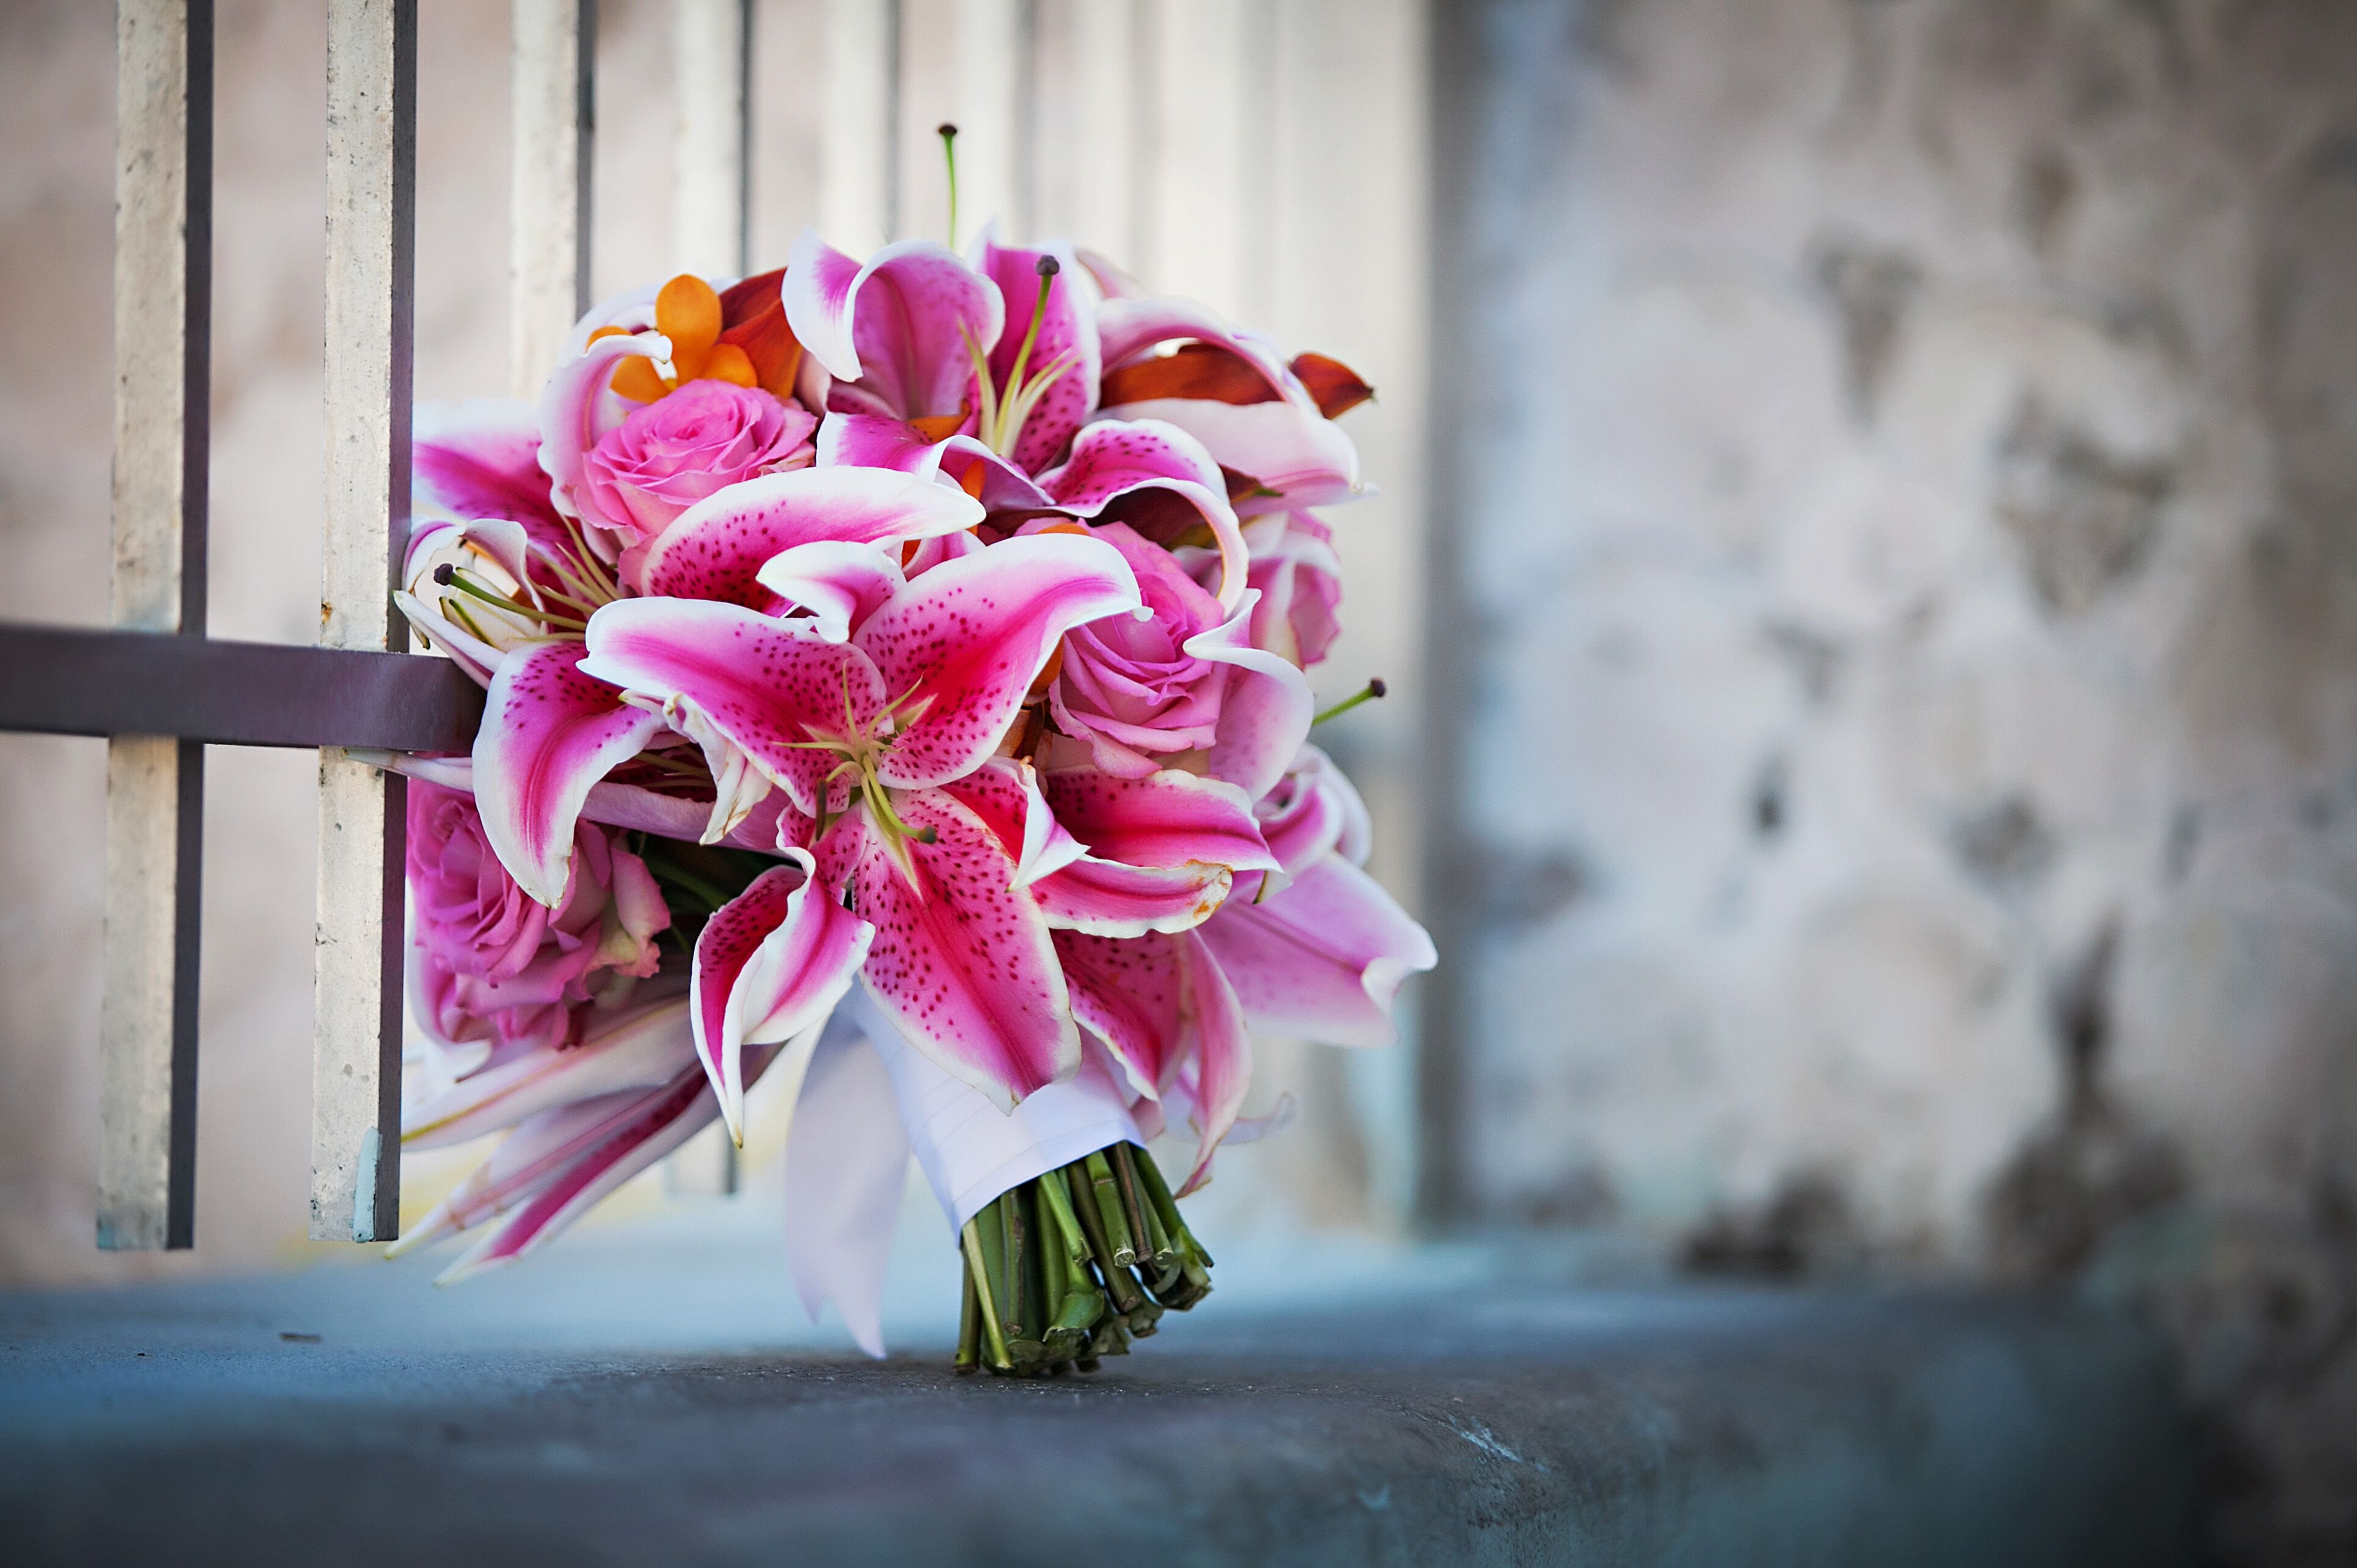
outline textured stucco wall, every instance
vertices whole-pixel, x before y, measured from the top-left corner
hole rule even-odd
[[[2229,1455],[2258,1476],[2228,1540],[2357,1541],[2357,9],[2340,5],[2061,0],[1513,0],[1455,8],[1444,40],[1437,299],[1437,517],[1439,757],[1456,789],[1431,842],[1446,953],[1431,1105],[1457,1151],[1432,1190],[1453,1211],[1486,1222],[1633,1224],[1695,1264],[1776,1269],[1857,1264],[2161,1286],[2200,1391],[2222,1402]]]

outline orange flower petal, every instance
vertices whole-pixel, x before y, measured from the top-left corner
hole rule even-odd
[[[971,404],[962,400],[961,407],[957,413],[919,417],[907,422],[929,444],[937,443],[957,433],[972,413]]]
[[[782,306],[776,300],[772,285],[772,297],[766,307],[730,327],[723,333],[721,343],[737,345],[746,350],[755,370],[759,387],[783,400],[791,397],[802,351],[788,326]],[[724,307],[737,296],[737,289],[724,298]]]
[[[1327,356],[1306,352],[1293,359],[1290,368],[1310,393],[1324,416],[1329,420],[1374,397],[1374,390],[1344,363]]]
[[[736,344],[723,343],[715,346],[698,371],[702,378],[718,380],[748,389],[759,384],[759,379],[750,358],[744,349]]]
[[[656,301],[656,326],[672,341],[673,362],[681,367],[684,377],[688,360],[700,364],[721,335],[723,314],[719,296],[703,278],[684,274],[673,277],[662,287]]]
[[[610,385],[617,393],[640,403],[651,403],[661,398],[673,389],[658,375],[651,360],[642,356],[633,356],[624,360],[612,376]]]
[[[1257,369],[1241,356],[1221,346],[1188,341],[1172,353],[1150,358],[1103,373],[1101,400],[1106,407],[1166,398],[1184,398],[1247,404],[1278,400],[1279,395]]]

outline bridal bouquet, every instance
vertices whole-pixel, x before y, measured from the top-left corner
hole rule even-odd
[[[987,231],[967,252],[910,241],[857,262],[805,234],[782,269],[733,282],[683,275],[592,309],[537,403],[479,402],[417,411],[414,528],[399,605],[425,640],[489,690],[472,756],[379,757],[407,776],[412,1013],[425,1048],[409,1082],[404,1142],[417,1148],[507,1133],[400,1247],[479,1231],[451,1277],[519,1258],[716,1118],[742,1144],[747,1089],[767,1072],[800,1075],[787,1166],[790,1260],[810,1310],[831,1299],[872,1355],[889,1230],[912,1153],[947,1214],[966,1265],[958,1366],[1016,1374],[1089,1368],[1209,1292],[1211,1260],[1180,1212],[1224,1140],[1245,1139],[1252,1027],[1347,1047],[1388,1044],[1395,989],[1436,959],[1427,937],[1365,873],[1368,818],[1351,783],[1315,746],[1309,679],[1338,633],[1339,567],[1321,507],[1359,489],[1355,449],[1333,419],[1371,393],[1336,360],[1294,358],[1068,245],[1006,246]],[[1191,1141],[1167,1176],[1146,1147],[1167,1132]]]

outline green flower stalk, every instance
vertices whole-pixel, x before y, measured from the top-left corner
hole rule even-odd
[[[1188,1311],[1210,1294],[1211,1258],[1185,1225],[1167,1184],[1146,1151],[1124,1142],[1010,1188],[966,1222],[960,1238],[964,1264],[957,1370],[1032,1377],[1095,1371],[1103,1357],[1127,1353],[1131,1339],[1151,1336],[1165,1310]]]

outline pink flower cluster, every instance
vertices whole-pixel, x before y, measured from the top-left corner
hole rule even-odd
[[[1005,1109],[1097,1063],[1146,1130],[1193,1128],[1195,1184],[1236,1122],[1251,1078],[1251,1028],[1347,1046],[1390,1042],[1394,993],[1436,958],[1427,937],[1362,869],[1370,835],[1355,790],[1309,737],[1315,709],[1308,675],[1339,633],[1340,565],[1321,508],[1359,490],[1357,454],[1334,417],[1371,394],[1345,366],[1310,354],[1290,360],[1190,302],[1150,296],[1102,259],[1061,246],[896,244],[857,262],[806,234],[783,270],[724,286],[687,276],[593,310],[537,406],[480,403],[419,413],[414,489],[422,507],[401,603],[423,635],[487,685],[487,714],[470,758],[408,758],[418,1021],[441,1049],[475,1048],[411,1117],[422,1141],[519,1129],[426,1227],[429,1233],[507,1216],[475,1262],[511,1258],[716,1116],[739,1131],[747,1086],[784,1049],[810,1046],[853,985],[915,1049]],[[752,853],[758,872],[718,892],[692,943],[656,956],[673,913],[655,883],[670,843]]]
[[[593,822],[577,823],[566,887],[553,908],[525,895],[491,851],[472,799],[464,794],[419,780],[408,789],[406,875],[414,910],[416,957],[409,973],[418,1023],[436,1043],[454,1049],[479,1041],[490,1045],[480,1056],[575,1044],[578,1008],[600,996],[629,988],[616,983],[652,976],[660,962],[653,939],[672,924],[666,902],[642,861]]]

